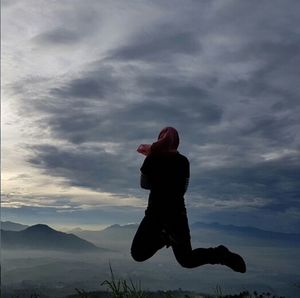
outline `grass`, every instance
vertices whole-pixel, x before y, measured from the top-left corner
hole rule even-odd
[[[251,293],[247,291],[240,292],[239,294],[235,294],[225,295],[220,285],[217,285],[213,295],[202,295],[192,292],[179,290],[175,291],[158,291],[156,292],[144,291],[141,286],[141,281],[134,283],[130,278],[129,281],[124,279],[117,279],[114,274],[111,264],[109,262],[110,275],[110,279],[104,280],[101,284],[101,286],[105,286],[109,292],[100,291],[92,292],[87,292],[82,289],[75,288],[77,294],[66,296],[72,298],[141,298],[195,298],[199,297],[212,298],[285,298],[282,296],[277,296],[268,292],[266,293],[259,293],[255,291]],[[38,293],[24,294],[18,293],[17,295],[13,295],[9,298],[38,298],[47,297],[47,295],[37,294]]]
[[[112,292],[112,297],[115,298],[144,298],[148,297],[146,293],[142,290],[140,281],[138,284],[134,284],[134,283],[130,278],[129,282],[125,280],[116,280],[112,269],[111,264],[109,264],[111,276],[111,280],[106,280],[100,284],[103,285],[101,286],[106,285]]]
[[[128,281],[119,279],[118,281],[115,277],[110,262],[109,265],[111,277],[111,280],[106,280],[100,284],[102,285],[106,285],[108,289],[112,294],[112,298],[149,298],[156,297],[156,293],[146,292],[142,290],[140,281],[136,285],[131,279]],[[238,294],[230,295],[224,295],[221,286],[217,285],[215,289],[215,295],[207,295],[206,298],[285,298],[282,296],[277,296],[270,293],[263,293],[259,294],[255,290],[252,295],[249,291],[243,291]],[[178,297],[186,298],[193,298],[187,294],[183,294],[178,296],[178,290],[176,294],[172,294],[177,291],[168,291],[163,293],[164,298],[180,298]],[[89,296],[80,296],[85,298]],[[159,297],[161,297],[161,291]]]

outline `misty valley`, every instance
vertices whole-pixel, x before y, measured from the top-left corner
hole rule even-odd
[[[65,297],[76,293],[76,288],[88,291],[107,291],[106,287],[100,284],[110,278],[110,265],[117,278],[141,282],[142,289],[151,291],[164,290],[183,290],[213,294],[217,286],[225,293],[231,293],[245,290],[269,292],[287,297],[296,297],[299,292],[299,261],[300,235],[266,231],[254,228],[223,225],[216,223],[195,223],[191,225],[192,247],[208,247],[223,244],[245,256],[248,268],[247,273],[243,275],[236,273],[225,267],[217,265],[207,265],[193,269],[186,269],[177,264],[171,248],[164,248],[146,262],[138,263],[133,260],[130,255],[130,249],[131,241],[138,226],[134,224],[121,226],[113,225],[103,230],[97,231],[89,231],[78,228],[65,232],[57,231],[46,225],[41,224],[32,226],[18,225],[14,223],[2,222],[1,229],[1,236],[2,254],[1,258],[2,274],[2,297],[11,297],[19,293],[34,292],[46,295],[45,297]]]

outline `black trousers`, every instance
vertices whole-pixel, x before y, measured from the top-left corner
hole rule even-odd
[[[216,264],[220,262],[220,258],[214,248],[202,248],[192,249],[190,233],[186,211],[166,217],[159,216],[146,211],[145,216],[141,222],[132,242],[131,250],[131,254],[134,260],[141,262],[151,258],[157,251],[165,246],[171,246],[177,261],[180,265],[186,268],[192,268],[207,264]]]

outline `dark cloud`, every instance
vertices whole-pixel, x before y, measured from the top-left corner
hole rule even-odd
[[[56,87],[52,87],[49,91],[49,93],[52,98],[53,102],[61,103],[61,104],[73,102],[79,100],[82,104],[87,105],[91,104],[91,99],[100,100],[104,99],[109,100],[114,94],[119,92],[119,85],[116,79],[115,75],[115,70],[110,66],[95,62],[91,67],[99,66],[97,70],[92,70],[84,73],[80,76],[72,79],[67,79],[63,84],[61,83]]]
[[[261,198],[262,203],[254,208],[276,212],[285,212],[292,207],[299,208],[297,201],[299,197],[299,116],[299,56],[300,41],[296,30],[299,26],[299,5],[294,1],[281,2],[241,1],[224,2],[219,1],[199,2],[190,1],[189,5],[181,4],[170,13],[162,12],[163,17],[155,19],[150,26],[140,25],[138,18],[130,20],[135,25],[130,33],[116,42],[90,64],[82,64],[82,69],[76,73],[67,74],[48,85],[46,80],[41,87],[33,81],[22,81],[15,85],[15,92],[22,93],[22,116],[36,114],[38,128],[48,130],[52,139],[49,145],[34,145],[29,163],[42,169],[49,175],[65,177],[73,185],[120,194],[130,194],[139,195],[138,186],[140,160],[135,150],[140,143],[154,141],[160,129],[167,125],[176,126],[182,137],[181,149],[191,159],[192,175],[190,189],[192,198],[200,196],[206,200],[212,199],[222,210],[238,196],[243,200],[245,208],[253,208],[246,202],[252,198]],[[85,10],[76,28],[59,26],[42,33],[31,41],[43,45],[71,45],[82,42],[86,37],[93,38],[93,31],[90,26],[79,27],[90,17],[95,20],[94,14]],[[117,146],[116,153],[112,154],[99,147],[91,148],[91,142],[101,145],[109,141]],[[170,4],[156,4],[155,8],[169,9]],[[70,145],[59,146],[54,144],[58,140]],[[75,24],[72,14],[67,14],[71,24]],[[95,40],[99,40],[100,29],[95,31]]]
[[[60,3],[43,3],[43,1],[39,3],[33,1],[26,4],[29,6],[33,6],[37,13],[41,11],[41,21],[45,27],[38,27],[33,31],[38,33],[29,40],[34,46],[38,46],[38,50],[53,49],[57,48],[59,51],[62,46],[65,50],[67,47],[72,48],[76,53],[81,44],[89,43],[91,37],[94,38],[96,32],[101,35],[101,30],[95,31],[95,28],[101,28],[101,19],[99,16],[97,5],[94,1],[89,1],[89,5],[83,4],[78,1],[74,2],[73,5],[67,6]],[[35,23],[39,23],[37,14],[33,14]],[[26,11],[22,14],[26,15]],[[47,8],[44,7],[46,4]],[[41,30],[37,29],[44,28]]]
[[[246,161],[232,166],[203,169],[191,164],[192,176],[188,195],[196,202],[198,196],[202,197],[202,203],[212,199],[219,204],[223,201],[223,206],[231,205],[229,201],[243,200],[242,209],[247,208],[249,200],[249,207],[261,209],[276,210],[283,212],[291,207],[300,208],[298,200],[300,194],[299,173],[300,159],[299,154],[295,153],[277,159],[258,162],[252,164]],[[96,150],[86,149],[68,150],[51,146],[35,146],[36,154],[29,160],[32,164],[41,168],[46,173],[53,176],[60,176],[65,178],[69,181],[70,185],[84,187],[102,191],[139,196],[142,194],[138,191],[139,171],[139,165],[134,158],[130,159],[126,156],[109,154],[100,149]],[[252,206],[252,198],[261,200],[261,204],[257,206]]]
[[[99,81],[95,78],[93,79],[87,78],[84,78],[80,79],[75,79],[68,84],[69,85],[62,88],[56,88],[52,90],[52,94],[61,97],[65,96],[68,97],[91,98],[96,98],[101,99],[104,95],[104,90],[103,84],[104,86],[105,82],[99,80]]]
[[[99,67],[97,71],[89,71],[82,74],[82,76],[71,79],[51,88],[46,96],[37,95],[26,100],[32,103],[23,107],[25,113],[32,112],[32,106],[41,117],[38,125],[51,131],[53,136],[75,143],[82,143],[90,141],[109,141],[126,142],[131,141],[140,142],[141,137],[153,139],[153,133],[157,134],[162,127],[171,124],[177,127],[179,122],[182,130],[188,130],[188,126],[196,126],[200,125],[203,127],[217,124],[221,121],[222,113],[222,108],[212,101],[207,91],[191,83],[187,84],[171,77],[166,76],[159,79],[152,75],[142,77],[138,75],[140,70],[133,68],[138,73],[131,78],[130,84],[137,88],[126,92],[127,87],[126,74],[119,74],[115,68],[98,62],[94,64],[93,68]],[[139,96],[138,100],[131,101],[130,95]],[[16,92],[21,91],[16,85]]]
[[[260,67],[249,75],[244,79],[237,78],[236,80],[228,83],[227,88],[233,90],[239,94],[253,98],[270,101],[270,97],[286,100],[284,102],[288,102],[295,96],[295,92],[299,92],[295,78],[299,76],[300,72],[296,65],[300,62],[300,57],[299,53],[300,47],[300,39],[293,37],[289,41],[272,42],[264,41],[250,44],[235,52],[231,53],[232,57],[228,58],[234,63],[244,61],[260,62]]]
[[[32,40],[37,43],[45,46],[54,45],[65,45],[63,46],[70,45],[74,45],[82,39],[82,34],[77,34],[79,33],[74,31],[61,28],[58,28],[51,30],[38,35]]]
[[[108,153],[100,148],[94,149],[81,147],[76,149],[69,148],[65,149],[50,145],[40,145],[33,148],[34,152],[33,156],[28,160],[31,164],[42,169],[48,175],[66,178],[70,185],[88,188],[100,191],[122,194],[128,194],[130,189],[135,189],[139,179],[138,167],[135,161],[126,155],[119,155]],[[134,191],[136,195],[139,191]]]
[[[18,2],[18,0],[2,0],[1,3],[2,8],[7,8],[11,6],[12,6]]]
[[[172,55],[183,54],[189,55],[198,53],[201,49],[200,43],[196,36],[191,32],[174,32],[172,29],[165,25],[160,28],[155,28],[156,30],[151,32],[147,31],[142,33],[133,40],[129,40],[129,45],[124,46],[116,50],[114,50],[109,54],[108,59],[115,60],[121,60],[125,61],[138,60],[163,62],[168,60]]]
[[[239,132],[239,136],[246,138],[246,136],[250,140],[256,141],[261,139],[271,148],[279,148],[283,147],[283,144],[289,144],[293,147],[298,143],[297,138],[297,132],[299,124],[297,119],[295,119],[295,115],[291,114],[280,115],[262,114],[264,115],[254,116],[249,119],[249,123],[246,127],[242,127]]]
[[[185,83],[181,82],[179,78],[170,78],[157,75],[159,76],[143,76],[138,78],[138,85],[145,90],[146,96],[164,102],[172,108],[186,115],[188,122],[197,122],[197,124],[203,125],[217,124],[221,121],[222,113],[222,107],[214,102],[214,95],[209,90],[208,86],[202,87],[202,83],[194,82]]]
[[[231,166],[220,167],[213,169],[208,169],[194,168],[194,178],[192,178],[191,192],[202,194],[203,197],[211,197],[226,201],[244,199],[244,206],[247,207],[247,200],[254,198],[259,198],[264,199],[263,208],[272,209],[275,205],[280,211],[284,211],[292,206],[300,208],[298,200],[300,193],[300,176],[299,172],[300,162],[300,153],[292,153],[285,156],[274,159],[251,163],[246,160],[242,163]]]

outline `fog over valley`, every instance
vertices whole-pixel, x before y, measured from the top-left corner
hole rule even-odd
[[[43,292],[51,293],[52,297],[64,297],[64,295],[75,293],[74,289],[80,287],[87,290],[106,290],[99,284],[110,277],[110,263],[116,276],[142,282],[143,289],[153,290],[168,290],[181,288],[187,290],[209,293],[214,293],[216,285],[221,285],[224,291],[238,292],[244,289],[267,291],[294,298],[298,290],[297,285],[300,278],[299,272],[298,253],[300,246],[300,234],[276,233],[252,228],[223,225],[216,223],[202,223],[198,222],[191,225],[192,242],[194,247],[209,247],[223,244],[240,253],[244,256],[248,267],[247,275],[240,275],[225,267],[214,265],[206,265],[192,270],[184,269],[176,262],[171,248],[164,248],[149,260],[142,263],[137,263],[131,258],[130,249],[132,238],[138,226],[134,224],[126,225],[113,225],[103,230],[97,231],[89,231],[77,228],[71,232],[92,245],[98,246],[98,250],[79,250],[74,248],[82,243],[73,242],[73,248],[62,249],[58,247],[47,247],[32,249],[5,249],[5,238],[2,237],[2,280],[4,293],[11,293],[17,289],[33,288]],[[37,225],[29,227],[24,226],[17,233],[39,229],[39,233],[52,233],[65,236],[64,242],[68,240],[69,233],[58,232],[45,225]],[[2,222],[2,227],[10,228]],[[31,244],[36,241],[32,237]]]

